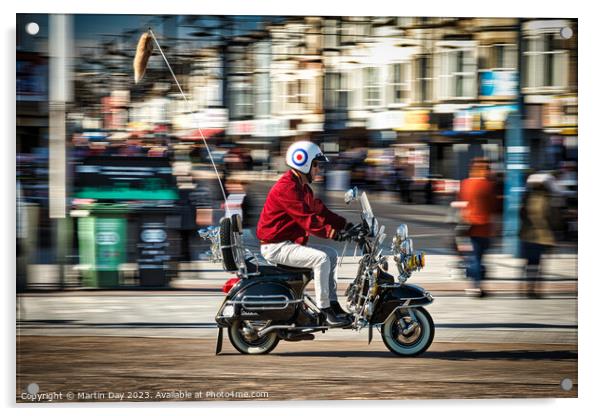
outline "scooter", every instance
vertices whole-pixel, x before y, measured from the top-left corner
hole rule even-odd
[[[239,215],[221,218],[219,227],[203,234],[213,241],[214,251],[220,253],[224,270],[236,273],[237,277],[227,281],[223,288],[226,296],[219,309],[215,319],[218,325],[217,354],[221,353],[224,328],[234,349],[244,354],[266,354],[274,350],[280,341],[299,341],[315,339],[313,333],[331,330],[313,298],[304,291],[313,276],[312,269],[294,268],[278,264],[261,264],[253,253],[244,248],[242,241],[242,223]],[[374,327],[380,331],[383,342],[392,353],[401,356],[417,356],[427,350],[433,341],[435,330],[433,321],[425,306],[433,302],[431,294],[418,286],[406,283],[412,273],[425,267],[425,253],[415,253],[405,224],[400,225],[392,239],[391,249],[398,273],[397,278],[388,273],[388,260],[382,253],[382,246],[385,239],[384,226],[379,227],[378,220],[374,217],[368,198],[364,192],[358,197],[358,188],[352,188],[345,195],[346,204],[359,199],[361,210],[361,223],[346,231],[344,235],[346,243],[355,242],[361,253],[356,276],[345,292],[347,307],[353,319],[344,329],[359,331],[368,327],[368,343],[372,340]]]

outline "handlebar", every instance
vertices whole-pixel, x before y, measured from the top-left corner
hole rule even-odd
[[[354,226],[347,230],[341,231],[341,236],[343,240],[359,242],[367,235],[369,231],[362,222]]]

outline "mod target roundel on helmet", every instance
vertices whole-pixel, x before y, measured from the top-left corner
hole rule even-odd
[[[322,152],[319,146],[314,143],[307,141],[299,141],[294,143],[288,148],[286,158],[286,165],[307,175],[310,171],[313,160],[328,161]]]
[[[297,166],[302,166],[306,164],[308,157],[307,153],[305,150],[301,149],[297,149],[292,155],[292,162]]]

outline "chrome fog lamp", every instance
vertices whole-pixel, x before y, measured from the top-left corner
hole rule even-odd
[[[396,231],[396,235],[398,238],[400,242],[406,240],[408,237],[408,228],[406,224],[403,224],[399,225]]]
[[[406,239],[400,243],[400,252],[405,255],[411,255],[413,252],[413,243],[412,239]]]

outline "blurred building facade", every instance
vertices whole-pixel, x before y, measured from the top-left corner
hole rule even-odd
[[[224,144],[247,148],[258,169],[285,169],[280,156],[292,140],[307,139],[318,141],[333,158],[353,149],[364,149],[365,160],[389,164],[396,155],[412,166],[411,176],[423,177],[434,174],[456,180],[466,178],[471,158],[486,155],[500,172],[506,169],[507,117],[514,112],[522,113],[524,146],[529,156],[523,169],[557,169],[565,161],[577,161],[577,50],[578,32],[577,19],[553,19],[327,16],[253,18],[256,24],[241,23],[232,16],[157,16],[154,29],[188,100],[183,99],[156,48],[142,83],[134,85],[131,66],[136,42],[144,28],[135,28],[118,33],[100,35],[97,41],[80,42],[76,37],[73,76],[74,101],[67,104],[67,147],[76,158],[80,149],[97,153],[133,138],[132,150],[164,153],[171,144],[180,182],[195,190],[186,142],[198,147],[203,136],[211,144]],[[48,72],[49,61],[47,15],[18,15],[17,58],[17,168],[26,201],[37,204],[40,234],[32,237],[52,246],[46,212],[48,197]],[[27,35],[23,27],[34,18],[43,28],[37,39]],[[225,150],[215,152],[219,162]]]
[[[229,36],[227,31],[220,32],[220,43],[191,49],[174,57],[176,72],[192,104],[192,113],[165,72],[159,57],[150,60],[147,83],[135,87],[123,71],[131,65],[130,56],[119,48],[126,48],[128,39],[106,44],[95,56],[99,60],[104,55],[114,73],[99,83],[98,72],[90,70],[90,56],[79,58],[75,69],[76,101],[69,117],[82,129],[153,131],[154,125],[168,125],[175,133],[185,134],[201,126],[210,136],[221,130],[230,138],[270,150],[280,150],[280,143],[303,137],[331,143],[330,148],[342,150],[356,146],[371,147],[398,147],[413,144],[427,150],[430,171],[454,178],[465,177],[467,160],[477,155],[485,155],[502,163],[505,122],[509,113],[517,110],[519,98],[524,102],[526,136],[532,148],[531,160],[535,168],[552,166],[562,150],[564,157],[576,158],[577,78],[577,26],[575,20],[550,19],[365,17],[289,17],[277,23],[266,23],[258,30]],[[37,85],[40,93],[27,92],[24,84],[17,98],[18,116],[24,117],[17,128],[36,127],[44,129],[34,118],[44,119],[44,111],[31,115],[31,100],[46,102],[42,77],[26,74],[29,59],[22,50],[19,61],[19,82]],[[172,50],[182,52],[189,44],[166,39]],[[33,70],[44,71],[44,53],[33,52],[38,61]],[[172,18],[166,32],[177,33],[180,20]],[[522,44],[522,81],[518,72],[519,40]],[[131,31],[129,39],[135,40],[137,33]]]

